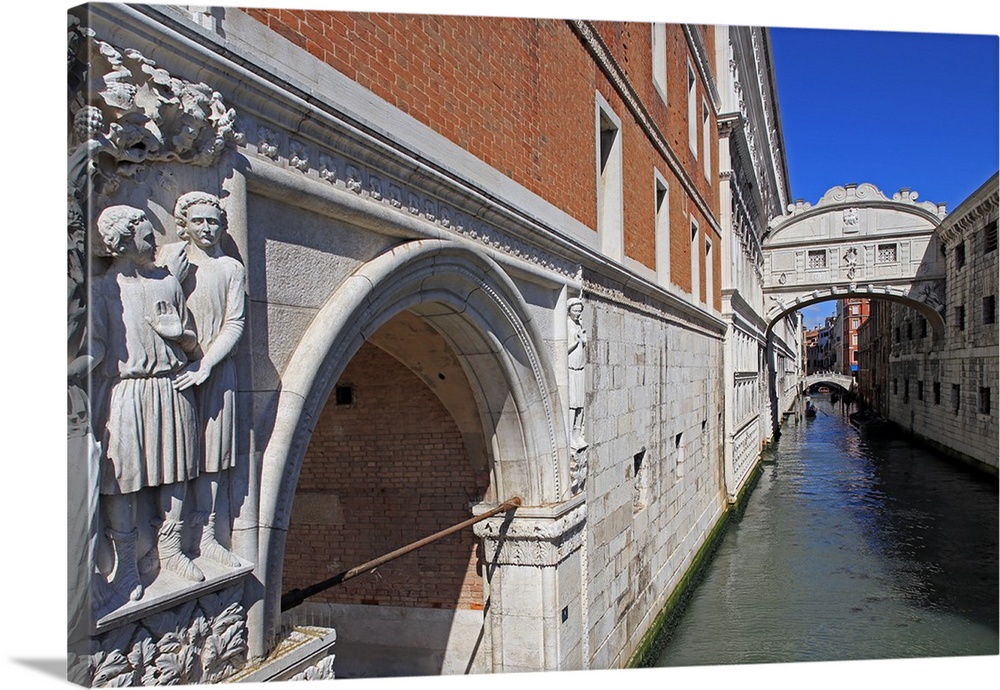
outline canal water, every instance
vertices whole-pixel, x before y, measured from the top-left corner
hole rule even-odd
[[[998,483],[956,465],[898,435],[882,430],[855,430],[824,395],[812,395],[819,412],[812,419],[789,420],[768,457],[742,516],[731,523],[678,621],[656,643],[661,652],[655,666],[678,666],[984,655],[998,654]]]

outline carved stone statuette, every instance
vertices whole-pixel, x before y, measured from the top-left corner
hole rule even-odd
[[[236,457],[235,439],[237,382],[236,366],[233,355],[244,328],[245,270],[243,264],[223,252],[220,242],[226,230],[226,217],[218,196],[194,190],[179,197],[174,210],[178,236],[186,243],[182,245],[187,267],[182,284],[188,311],[193,321],[197,335],[197,346],[193,353],[193,360],[176,376],[175,387],[182,391],[194,389],[197,404],[200,445],[197,477],[194,484],[197,523],[201,525],[200,553],[229,567],[240,567],[241,561],[218,541],[216,530],[219,524],[229,525],[227,471],[234,466]]]
[[[192,581],[204,581],[204,575],[181,548],[182,511],[188,480],[197,476],[198,441],[195,402],[191,391],[178,390],[171,379],[184,368],[197,343],[180,284],[176,277],[154,263],[155,244],[153,227],[142,210],[127,206],[113,206],[101,212],[96,226],[112,263],[108,271],[93,281],[90,336],[87,348],[70,366],[70,374],[94,370],[91,408],[94,412],[94,428],[103,445],[100,485],[101,500],[114,550],[114,565],[109,577],[118,603],[139,600],[145,591],[140,569],[147,575],[157,566]],[[160,526],[151,548],[140,553],[140,531],[147,527],[138,522],[139,496],[150,496]]]

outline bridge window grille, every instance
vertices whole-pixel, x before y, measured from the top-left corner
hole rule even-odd
[[[985,226],[983,231],[984,235],[984,253],[988,253],[996,250],[998,246],[998,221],[995,219]]]
[[[994,324],[996,321],[996,295],[990,295],[983,298],[983,324]]]
[[[951,388],[951,404],[953,412],[957,414],[959,412],[960,408],[961,389],[959,384],[953,384]]]
[[[963,268],[966,262],[965,243],[961,241],[955,248],[955,264],[957,270]]]
[[[935,381],[932,385],[933,404],[940,405],[941,401],[941,386],[940,382]]]
[[[822,269],[827,267],[827,250],[810,250],[808,253],[808,268],[813,269]]]
[[[879,244],[877,248],[877,263],[893,263],[897,262],[897,244],[893,243],[891,244]]]
[[[988,387],[980,387],[979,392],[979,413],[987,415],[991,413],[991,389]]]

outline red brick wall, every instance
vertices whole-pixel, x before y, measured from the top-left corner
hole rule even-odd
[[[655,271],[655,209],[652,172],[654,165],[670,184],[672,281],[691,291],[689,215],[686,191],[633,118],[565,20],[389,14],[250,8],[243,11],[396,107],[401,109],[587,226],[595,229],[597,207],[594,92],[598,89],[622,121],[625,170],[624,254]],[[633,22],[595,22],[597,30],[714,216],[718,217],[718,150],[711,146],[712,174],[706,181],[702,162],[689,150],[687,120],[687,64],[695,64],[681,25],[667,24],[668,103],[665,107],[652,82],[652,25]],[[698,147],[701,142],[701,104],[708,87],[698,78]],[[698,26],[710,55],[714,54],[714,31]],[[698,217],[703,232],[712,232],[704,217]],[[713,112],[709,127],[717,127]]]
[[[338,407],[332,394],[317,423],[301,470],[286,548],[283,585],[285,591],[317,582],[471,517],[469,501],[486,490],[477,484],[461,435],[453,419],[430,390],[401,363],[371,344],[364,345],[341,376],[341,383],[354,385],[355,403],[349,407]],[[441,608],[483,608],[482,581],[476,540],[471,527],[379,567],[376,575],[364,574],[315,597],[313,601]],[[339,502],[340,510],[324,524],[304,520],[299,495],[319,494]]]
[[[596,211],[593,68],[581,44],[564,21],[469,17],[247,9],[248,14],[393,105],[401,109],[591,228],[595,225]]]

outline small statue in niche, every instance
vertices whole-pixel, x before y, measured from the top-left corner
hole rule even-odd
[[[96,369],[93,410],[99,422],[95,428],[103,433],[103,456],[99,491],[116,557],[111,583],[114,589],[132,601],[140,599],[145,591],[139,573],[137,506],[139,492],[154,488],[162,523],[157,536],[156,551],[160,567],[193,581],[203,581],[205,576],[181,548],[182,513],[188,480],[197,475],[198,443],[194,394],[176,388],[172,379],[188,362],[188,354],[197,344],[179,281],[170,272],[154,264],[155,243],[152,225],[142,210],[127,206],[111,206],[101,213],[96,226],[113,263],[105,274],[93,280],[89,347],[69,367],[71,376],[81,376]]]
[[[581,298],[572,298],[567,301],[568,320],[567,328],[568,362],[568,394],[571,428],[571,446],[574,451],[582,450],[587,445],[584,439],[585,371],[586,355],[585,351],[588,341],[587,333],[581,322],[584,304]]]
[[[174,213],[178,236],[185,242],[179,244],[187,259],[181,263],[187,267],[182,282],[187,307],[196,328],[198,345],[194,353],[196,358],[179,373],[174,386],[181,391],[195,389],[201,445],[198,476],[194,481],[195,504],[197,508],[197,521],[202,527],[200,550],[202,555],[230,567],[240,567],[241,560],[219,543],[216,532],[217,524],[228,524],[229,514],[227,471],[234,466],[236,457],[235,439],[236,367],[233,355],[244,328],[244,301],[245,271],[243,263],[223,253],[220,241],[227,229],[226,216],[218,196],[194,190],[179,197],[175,205]]]

